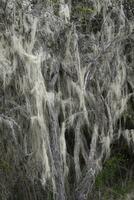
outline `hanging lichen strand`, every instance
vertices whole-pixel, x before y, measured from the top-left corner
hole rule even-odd
[[[128,101],[133,97],[134,83],[133,79],[134,49],[134,31],[133,14],[127,10],[126,1],[109,0],[67,1],[50,0],[44,1],[9,1],[5,2],[4,0],[0,6],[1,12],[0,31],[0,96],[0,166],[0,170],[2,181],[0,179],[0,200],[27,200],[48,199],[63,200],[67,199],[72,200],[86,200],[93,187],[96,176],[103,167],[103,163],[111,156],[111,144],[123,137],[128,145],[132,145],[134,141],[133,130],[125,129],[120,122],[124,114],[128,109]],[[131,86],[131,90],[127,87]]]

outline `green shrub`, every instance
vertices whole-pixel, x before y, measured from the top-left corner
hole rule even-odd
[[[122,155],[118,154],[120,155],[114,156],[107,161],[106,162],[103,169],[98,176],[97,175],[96,181],[95,183],[96,187],[102,187],[106,185],[110,185],[115,178],[117,177],[119,168],[119,165],[123,164],[124,161],[125,163],[125,159]]]
[[[134,186],[134,181],[133,179],[125,181],[124,182],[125,175],[123,170],[122,172],[122,167],[127,165],[127,159],[124,155],[120,154],[117,155],[112,157],[108,160],[106,162],[103,169],[96,178],[95,185],[95,191],[100,191],[102,196],[102,198],[103,200],[116,199],[124,200],[127,194],[133,190]],[[124,175],[124,179],[123,177]]]

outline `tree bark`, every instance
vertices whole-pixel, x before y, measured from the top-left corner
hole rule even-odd
[[[55,170],[54,173],[55,184],[56,188],[55,199],[58,200],[65,200],[65,195],[64,178],[64,174],[63,170],[62,161],[60,150],[59,135],[60,137],[60,130],[59,126],[57,113],[54,108],[53,108],[49,106],[49,110],[50,124],[50,135],[51,147],[53,158]]]
[[[97,175],[99,171],[99,169],[95,161],[93,160],[90,165],[86,170],[86,171],[82,177],[76,188],[75,193],[75,200],[87,200],[89,192],[91,192],[93,187],[94,181],[95,183],[95,178]]]

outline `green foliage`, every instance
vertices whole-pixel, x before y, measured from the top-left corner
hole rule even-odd
[[[47,197],[48,200],[53,200],[53,193],[50,191],[49,190]]]
[[[107,200],[112,199],[117,200],[121,199],[119,200],[125,200],[128,193],[132,193],[130,192],[133,191],[134,185],[134,181],[130,180],[132,181],[128,181],[125,185],[123,185],[120,183],[121,184],[116,184],[116,180],[112,187],[104,187],[101,192],[102,192],[102,198],[103,200]]]
[[[103,186],[111,184],[111,183],[116,177],[118,173],[119,167],[119,165],[123,164],[124,161],[125,163],[125,159],[122,155],[118,154],[120,155],[114,156],[107,161],[106,161],[105,165],[103,169],[97,177],[96,180],[95,185],[96,183],[96,187],[103,187]]]
[[[59,3],[59,0],[50,0],[51,2],[51,3],[55,4]]]
[[[89,7],[85,6],[76,6],[75,8],[76,12],[80,13],[81,14],[90,14],[94,12],[94,10]]]
[[[59,13],[59,0],[50,0],[50,2],[53,6],[54,13],[57,17]]]
[[[96,11],[92,6],[87,5],[83,4],[84,5],[80,4],[79,5],[75,5],[72,9],[71,16],[74,21],[77,21],[78,26],[80,31],[84,32],[88,32],[89,29],[90,31],[90,25],[91,21],[90,21],[92,14],[93,16]]]
[[[11,168],[8,162],[3,160],[0,160],[0,170],[6,173],[10,172]]]
[[[103,169],[97,177],[95,183],[95,189],[96,191],[100,191],[102,195],[102,199],[104,200],[115,199],[125,200],[124,199],[128,193],[132,191],[134,187],[134,181],[132,180],[130,180],[124,181],[123,176],[123,171],[121,171],[123,166],[127,165],[127,158],[125,158],[125,156],[121,154],[119,154],[117,155],[112,157],[107,161],[106,162]]]

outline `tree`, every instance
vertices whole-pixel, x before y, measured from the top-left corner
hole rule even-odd
[[[59,12],[61,7],[59,1],[9,1],[1,3],[2,14],[0,26],[1,32],[0,75],[1,93],[0,106],[0,129],[1,139],[0,172],[3,176],[0,182],[1,200],[20,198],[27,200],[32,199],[53,199],[60,200],[69,199],[82,200],[87,199],[93,188],[98,173],[102,170],[105,163],[110,157],[112,146],[123,137],[126,143],[133,144],[133,131],[128,129],[122,119],[128,119],[129,105],[133,105],[133,53],[133,16],[128,17],[128,12],[125,1],[118,2],[114,0],[108,1],[72,1],[72,13],[68,2],[62,2],[62,7],[66,8],[65,17],[62,18]],[[24,186],[23,198],[21,195],[21,187]],[[15,186],[18,190],[16,193]]]

